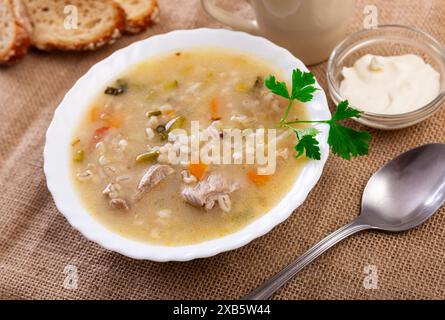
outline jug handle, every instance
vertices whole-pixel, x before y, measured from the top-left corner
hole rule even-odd
[[[211,16],[218,21],[235,29],[238,30],[255,34],[259,34],[259,28],[256,20],[254,18],[253,20],[242,18],[231,12],[227,10],[223,9],[216,5],[215,0],[201,0],[202,6],[207,13]]]

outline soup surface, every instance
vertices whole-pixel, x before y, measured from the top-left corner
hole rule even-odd
[[[290,189],[306,160],[294,158],[295,136],[288,130],[276,130],[276,169],[271,175],[261,175],[257,168],[266,166],[256,163],[220,164],[181,158],[180,164],[172,161],[171,152],[187,156],[192,153],[192,121],[199,121],[199,133],[221,140],[221,148],[229,142],[225,140],[226,129],[243,129],[275,128],[287,105],[264,86],[264,78],[270,74],[283,78],[279,71],[257,57],[215,48],[198,48],[191,50],[163,55],[134,66],[114,81],[104,85],[103,90],[93,102],[78,124],[71,143],[73,180],[79,195],[88,212],[111,230],[131,239],[162,245],[178,245],[191,244],[223,236],[238,230],[275,206]],[[247,148],[234,140],[228,148],[231,152],[229,159],[238,161],[247,159]],[[292,117],[306,118],[303,104],[293,107]],[[202,141],[197,143],[201,150],[210,142]],[[249,137],[253,132],[242,131]],[[264,154],[272,154],[267,147]],[[267,134],[264,143],[268,147]]]

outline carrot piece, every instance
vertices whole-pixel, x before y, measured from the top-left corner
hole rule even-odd
[[[91,142],[92,140],[92,144],[94,144],[98,142],[103,139],[103,138],[106,134],[110,128],[108,127],[102,127],[97,129],[96,129],[94,133]]]
[[[121,128],[123,123],[123,117],[117,114],[113,114],[109,116],[108,116],[105,121],[107,127],[116,128]]]
[[[176,110],[174,109],[169,110],[163,111],[163,114],[167,116],[171,116],[175,114],[176,112]]]
[[[100,120],[104,121],[107,127],[116,128],[121,128],[123,123],[123,119],[121,115],[117,114],[104,114],[103,118],[101,115],[103,111],[101,107],[94,105],[90,110],[90,121],[92,122],[96,122]]]
[[[216,98],[212,98],[210,105],[211,119],[215,121],[221,119],[221,117],[219,114],[219,109],[218,102]]]
[[[268,182],[269,178],[269,176],[267,175],[259,175],[256,170],[252,170],[254,171],[249,171],[247,174],[248,178],[255,184],[258,186],[260,186],[264,185]]]
[[[189,172],[199,180],[201,180],[204,176],[205,172],[207,171],[208,165],[201,163],[197,163],[199,164],[190,164],[188,167]]]
[[[99,120],[100,118],[101,110],[102,109],[97,106],[93,106],[90,110],[90,120],[91,122],[95,122]]]

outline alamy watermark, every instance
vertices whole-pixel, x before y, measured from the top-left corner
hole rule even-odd
[[[63,12],[65,15],[64,24],[64,28],[68,30],[78,29],[78,8],[74,5],[66,5]]]
[[[78,280],[79,280],[77,267],[73,265],[66,265],[63,272],[65,277],[64,276],[63,287],[68,290],[76,290],[78,287]]]
[[[377,6],[373,5],[366,5],[363,10],[363,14],[365,15],[363,22],[363,27],[366,29],[372,29],[377,28],[379,24],[378,19],[378,10]]]
[[[277,136],[276,129],[266,129],[262,128],[252,129],[224,129],[220,131],[211,126],[205,130],[200,130],[199,121],[191,121],[191,133],[189,136],[187,131],[182,129],[174,129],[168,136],[168,140],[173,143],[178,142],[182,146],[179,148],[170,148],[168,151],[168,162],[174,165],[191,163],[194,164],[200,163],[211,164],[254,164],[258,165],[257,173],[261,175],[269,175],[274,173],[276,169],[276,160],[277,154],[276,150],[277,140]]]
[[[363,281],[363,286],[365,289],[372,290],[378,289],[378,269],[376,265],[365,265],[363,271],[366,275]]]

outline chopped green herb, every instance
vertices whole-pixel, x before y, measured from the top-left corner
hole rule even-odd
[[[289,121],[287,120],[294,101],[307,102],[313,100],[313,94],[319,89],[314,86],[315,82],[315,76],[310,72],[303,72],[298,69],[294,69],[292,75],[292,91],[290,95],[285,82],[277,82],[275,77],[271,75],[265,80],[265,84],[268,89],[275,94],[287,99],[289,103],[283,116],[279,123],[279,127],[290,129],[297,135],[298,142],[294,149],[297,151],[296,157],[301,157],[305,153],[308,158],[319,160],[321,156],[320,154],[319,143],[315,138],[319,132],[316,128],[299,129],[292,126],[293,124],[312,123],[323,123],[330,125],[328,141],[333,153],[349,161],[353,157],[369,154],[368,153],[371,136],[368,132],[362,131],[357,131],[351,128],[341,125],[339,121],[351,118],[357,118],[361,116],[361,112],[349,106],[349,102],[347,100],[340,102],[335,113],[329,120],[299,120]]]
[[[155,111],[147,112],[146,115],[147,118],[149,118],[153,116],[158,116],[162,115],[162,112],[158,110]]]
[[[158,151],[148,151],[137,156],[136,158],[136,162],[140,163],[156,161],[160,154],[160,152]]]
[[[255,89],[259,89],[263,87],[264,81],[262,77],[261,76],[257,76],[257,77],[254,83],[253,88]]]
[[[124,93],[124,89],[122,88],[111,87],[107,87],[105,91],[105,94],[110,95],[114,95],[116,96]]]
[[[173,80],[175,81],[165,83],[163,87],[164,87],[164,90],[168,91],[174,89],[175,89],[179,86],[179,82],[177,80]]]
[[[113,95],[115,96],[120,95],[126,92],[128,88],[128,83],[125,81],[119,79],[119,80],[116,81],[116,85],[107,87],[104,93],[108,95]]]
[[[158,134],[162,134],[161,135],[165,133],[166,129],[167,128],[163,125],[159,125],[156,127],[156,131]]]
[[[160,124],[162,125],[157,126],[156,131],[160,136],[163,140],[167,139],[170,132],[176,129],[183,128],[186,118],[181,115],[174,118],[169,121],[164,125]]]
[[[185,118],[184,116],[180,115],[170,120],[165,126],[167,133],[168,133],[174,130],[174,129],[178,129],[183,127],[186,119]]]

